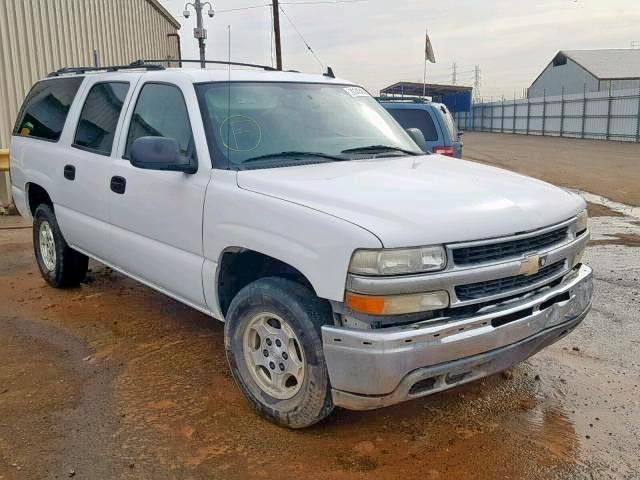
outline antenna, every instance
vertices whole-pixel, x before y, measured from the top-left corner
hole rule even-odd
[[[227,149],[227,168],[229,168],[230,162],[230,134],[231,114],[230,110],[231,98],[231,25],[227,25],[228,35],[228,95],[227,124],[227,137],[226,141]]]

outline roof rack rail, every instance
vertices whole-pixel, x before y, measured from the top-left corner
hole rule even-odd
[[[126,65],[120,65],[97,67],[64,67],[48,74],[48,77],[54,77],[67,74],[83,74],[87,72],[97,72],[99,71],[114,72],[122,70],[133,69],[160,70],[164,70],[166,68],[161,65],[144,61],[138,60]]]
[[[197,63],[214,64],[234,66],[239,66],[257,68],[269,71],[276,71],[277,69],[271,66],[256,64],[239,62],[235,62],[214,60],[204,60],[204,61],[193,59],[163,59],[157,60],[139,60],[145,64],[150,63],[154,64],[161,63]]]
[[[428,99],[420,97],[404,96],[406,97],[396,97],[386,96],[381,96],[375,98],[381,102],[385,102],[408,103],[432,103],[432,101]]]

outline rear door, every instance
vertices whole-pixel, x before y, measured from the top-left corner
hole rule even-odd
[[[206,310],[202,284],[203,249],[202,234],[204,199],[211,172],[211,167],[204,131],[193,84],[185,78],[174,76],[171,83],[166,83],[167,75],[146,73],[137,88],[126,116],[124,128],[120,136],[118,157],[112,165],[109,198],[110,217],[112,226],[114,265],[134,277],[201,310]],[[139,169],[130,164],[129,155],[131,146],[136,139],[147,136],[171,137],[177,141],[184,156],[190,156],[198,162],[198,171],[193,174],[171,171]]]
[[[123,109],[131,95],[132,85],[138,77],[124,74],[110,74],[106,76],[88,77],[80,97],[80,107],[69,120],[71,127],[69,142],[60,170],[60,181],[63,185],[59,200],[61,207],[55,210],[65,237],[69,244],[106,262],[112,262],[108,201],[109,197],[109,183],[115,135],[122,123]]]
[[[431,153],[434,147],[445,146],[443,140],[443,136],[439,123],[432,113],[430,108],[424,108],[414,105],[384,105],[397,122],[405,129],[412,128],[417,128],[423,133],[427,146],[427,151]]]

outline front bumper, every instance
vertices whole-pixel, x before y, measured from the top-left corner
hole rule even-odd
[[[382,407],[450,388],[503,370],[527,358],[567,334],[584,319],[591,305],[592,289],[592,271],[588,266],[581,265],[567,274],[561,283],[534,296],[522,300],[480,310],[476,316],[434,324],[427,321],[401,327],[372,330],[356,330],[330,326],[322,326],[323,346],[331,383],[334,403],[345,408],[363,410]]]

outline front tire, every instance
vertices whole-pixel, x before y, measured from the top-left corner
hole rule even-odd
[[[70,248],[63,237],[53,210],[49,205],[41,204],[36,209],[34,213],[33,234],[33,243],[36,260],[42,276],[47,283],[56,288],[76,286],[85,278],[88,268],[88,257]]]
[[[320,327],[331,320],[330,306],[316,297],[312,291],[300,284],[284,278],[270,277],[257,280],[241,290],[232,301],[228,311],[225,326],[225,344],[226,354],[232,373],[242,392],[259,413],[274,423],[291,428],[304,428],[321,420],[330,414],[333,409],[329,379],[323,353]]]

